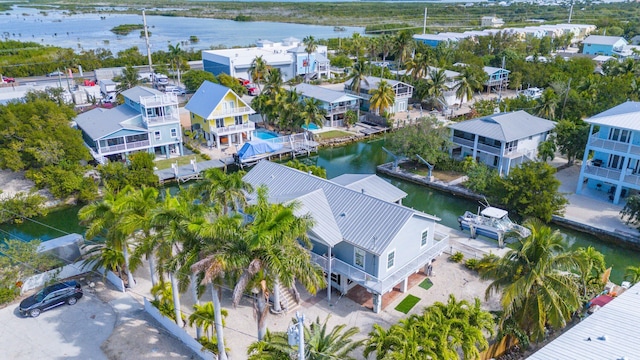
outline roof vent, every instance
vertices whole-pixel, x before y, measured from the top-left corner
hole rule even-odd
[[[340,215],[341,217],[345,217],[346,215],[345,211],[344,213],[343,211]]]
[[[362,195],[363,194],[365,194],[365,190],[363,187],[361,190]]]
[[[604,341],[607,341],[607,335],[605,335],[607,334],[603,335],[597,339]]]

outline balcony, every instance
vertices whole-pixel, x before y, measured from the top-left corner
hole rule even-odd
[[[143,117],[145,122],[149,125],[156,125],[175,122],[179,122],[180,121],[179,116],[176,112],[175,114],[169,114],[161,116],[145,116]]]
[[[335,273],[339,273],[346,276],[353,281],[373,292],[383,294],[389,291],[402,280],[420,269],[445,250],[449,245],[449,235],[437,231],[434,235],[435,244],[425,250],[394,272],[383,279],[379,279],[361,269],[334,258],[331,259],[331,271]],[[328,261],[326,256],[310,253],[313,261],[322,267],[325,272],[328,272]]]
[[[472,140],[466,139],[461,137],[453,136],[452,141],[453,143],[468,147],[472,149],[473,149],[474,145],[474,141]]]
[[[587,165],[584,172],[585,174],[597,176],[604,179],[608,179],[617,181],[620,179],[621,171],[618,169],[613,169],[591,165]]]
[[[245,106],[243,107],[237,107],[225,108],[218,110],[214,111],[210,116],[212,117],[210,118],[216,118],[233,116],[237,116],[247,114],[251,114],[255,112],[249,106]]]
[[[487,153],[498,155],[500,154],[500,148],[498,148],[488,145],[479,142],[477,146],[477,150]],[[452,139],[453,143],[468,147],[472,149],[474,148],[474,140],[467,139],[455,136],[454,135]]]
[[[124,152],[122,151],[138,150],[144,148],[149,148],[150,144],[149,140],[142,140],[144,141],[131,142],[123,144],[119,144],[110,146],[102,147],[99,148],[99,154],[104,155],[104,154],[115,153]]]
[[[241,124],[228,126],[224,127],[212,128],[212,132],[217,135],[221,136],[240,133],[240,132],[251,131],[255,130],[255,123],[251,121]]]
[[[158,107],[162,106],[173,105],[177,106],[178,104],[177,95],[168,93],[167,94],[150,96],[140,97],[140,104],[145,108]]]
[[[330,107],[327,111],[327,115],[333,115],[337,114],[346,113],[346,111],[351,110],[357,111],[358,107],[357,103],[356,105],[350,105],[336,106]]]
[[[640,155],[640,146],[635,145],[623,142],[599,138],[599,133],[591,135],[589,141],[589,146],[594,149],[598,149],[636,155]]]

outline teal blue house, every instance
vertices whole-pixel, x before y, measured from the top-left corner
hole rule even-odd
[[[99,162],[126,160],[127,156],[133,153],[142,151],[166,157],[175,156],[180,156],[184,154],[177,96],[173,94],[166,94],[151,88],[136,86],[121,93],[124,98],[124,104],[111,109],[97,108],[79,115],[76,119],[76,126],[81,132],[86,145],[89,149],[95,160]]]
[[[579,194],[587,190],[594,190],[609,194],[609,198],[614,204],[618,204],[622,198],[638,192],[640,188],[640,102],[634,102],[628,101],[585,120],[591,126],[578,181],[576,193]]]
[[[619,55],[623,51],[625,46],[629,44],[627,42],[623,37],[609,36],[591,35],[583,41],[583,54],[594,55],[603,55],[610,56]]]

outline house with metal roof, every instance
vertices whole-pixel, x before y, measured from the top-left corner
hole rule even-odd
[[[620,200],[632,192],[640,191],[640,102],[628,101],[585,120],[590,126],[589,136],[585,150],[576,191],[579,195],[586,188],[608,192],[613,203],[618,204]]]
[[[328,77],[330,73],[330,67],[327,51],[327,46],[319,44],[314,52],[307,54],[305,47],[299,39],[289,37],[280,42],[274,42],[267,40],[259,40],[255,47],[209,50],[202,51],[203,69],[216,75],[224,73],[233,77],[250,79],[250,68],[255,58],[260,57],[272,68],[280,70],[284,82],[298,76],[304,76],[308,79],[316,77]]]
[[[202,134],[210,146],[216,146],[219,150],[223,143],[229,146],[236,144],[241,145],[245,142],[253,139],[255,124],[249,120],[249,115],[256,113],[245,101],[232,90],[224,86],[205,80],[191,98],[185,107],[190,113],[191,127],[192,131]]]
[[[333,90],[318,86],[305,83],[301,83],[291,88],[300,93],[301,100],[308,98],[316,99],[321,103],[320,107],[326,111],[325,120],[323,126],[332,127],[338,127],[345,126],[345,114],[350,110],[354,111],[359,114],[360,97],[340,91]]]
[[[363,286],[372,296],[374,313],[382,310],[382,296],[400,284],[401,291],[407,290],[409,276],[426,266],[448,246],[448,235],[435,232],[435,224],[440,218],[403,206],[398,203],[406,194],[389,183],[375,176],[344,175],[332,180],[328,180],[282,165],[262,160],[244,176],[244,180],[254,187],[265,186],[268,190],[268,201],[275,203],[285,203],[296,201],[299,205],[296,216],[310,214],[315,223],[307,233],[313,245],[310,251],[312,260],[324,269],[329,285],[327,295],[330,301],[332,287],[344,294],[355,286]],[[248,200],[255,201],[255,194],[250,194]]]
[[[500,113],[452,124],[448,126],[451,130],[451,138],[452,146],[449,154],[456,159],[463,159],[470,155],[477,161],[485,164],[490,167],[497,169],[500,175],[508,175],[511,169],[527,161],[532,161],[536,159],[538,152],[538,146],[541,142],[546,141],[555,126],[554,122],[528,114],[521,110],[516,112]]]
[[[487,88],[493,88],[502,86],[502,88],[506,89],[509,83],[509,75],[510,71],[506,69],[494,67],[486,66],[482,68],[488,76],[488,78],[484,84]]]
[[[164,93],[148,87],[136,86],[121,93],[124,98],[124,104],[111,109],[97,108],[78,115],[75,121],[83,137],[93,156],[98,162],[103,163],[109,160],[124,160],[129,155],[136,152],[143,151],[168,157],[172,155],[183,155],[183,146],[177,98],[175,94]]]
[[[615,55],[623,50],[626,45],[628,45],[627,41],[624,38],[615,36],[590,35],[590,36],[583,40],[583,48],[582,53],[586,54],[595,55],[606,55],[610,56]]]
[[[640,358],[640,343],[638,339],[638,325],[640,321],[640,284],[636,284],[609,302],[597,311],[572,327],[527,358],[529,360],[581,360],[586,359],[609,360],[636,359]]]
[[[372,96],[372,91],[378,88],[380,83],[384,81],[392,87],[394,92],[394,102],[386,111],[389,113],[396,113],[408,111],[408,102],[413,93],[413,86],[400,81],[389,79],[384,79],[372,76],[366,76],[365,79],[361,80],[359,93],[353,90],[349,81],[345,83],[345,93],[352,94],[361,97],[363,100],[360,108],[365,111],[370,111],[370,100]]]

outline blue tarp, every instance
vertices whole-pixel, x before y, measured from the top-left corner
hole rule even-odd
[[[276,144],[268,142],[261,140],[254,140],[244,144],[237,154],[241,160],[247,159],[256,156],[263,154],[274,152],[281,149],[284,146],[281,144]]]

